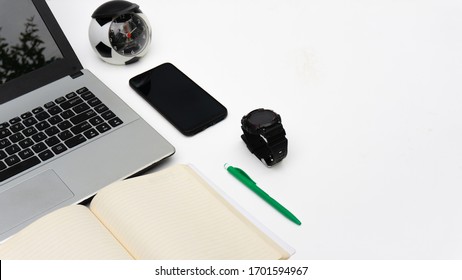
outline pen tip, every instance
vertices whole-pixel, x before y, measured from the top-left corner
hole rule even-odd
[[[227,163],[226,164],[225,162],[224,167],[226,170],[229,166],[229,164]]]

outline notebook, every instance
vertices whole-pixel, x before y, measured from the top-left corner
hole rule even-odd
[[[84,69],[44,0],[0,0],[0,228],[0,240],[9,236],[43,215],[66,205],[74,204],[92,196],[104,186],[138,172],[173,154],[175,148],[159,134],[113,92],[88,70]]]
[[[74,205],[62,208],[41,218],[0,245],[0,259],[172,259],[288,259],[295,251],[269,231],[251,220],[247,214],[241,210],[217,187],[207,181],[199,172],[189,165],[177,164],[154,173],[117,182],[102,189],[95,197],[88,208],[81,205]]]

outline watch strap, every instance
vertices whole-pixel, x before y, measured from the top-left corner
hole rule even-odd
[[[247,132],[243,129],[244,133],[241,137],[246,144],[249,150],[258,158],[264,162],[267,166],[271,166],[279,162],[287,156],[287,152],[288,142],[285,131],[282,126],[282,124],[278,123],[273,126],[264,129],[261,134],[251,134]]]

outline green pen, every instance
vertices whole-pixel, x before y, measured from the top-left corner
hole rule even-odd
[[[255,182],[242,170],[236,167],[231,166],[225,163],[225,169],[234,177],[246,186],[269,204],[279,212],[287,218],[298,225],[302,225],[299,219],[283,206],[270,196],[266,192],[259,188]]]

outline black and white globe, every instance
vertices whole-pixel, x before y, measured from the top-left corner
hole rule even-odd
[[[99,57],[108,63],[121,65],[125,64],[129,64],[137,61],[146,54],[149,48],[151,40],[151,28],[147,18],[141,11],[138,5],[127,1],[120,1],[116,0],[107,2],[99,7],[93,14],[89,29],[89,37],[91,45]]]

